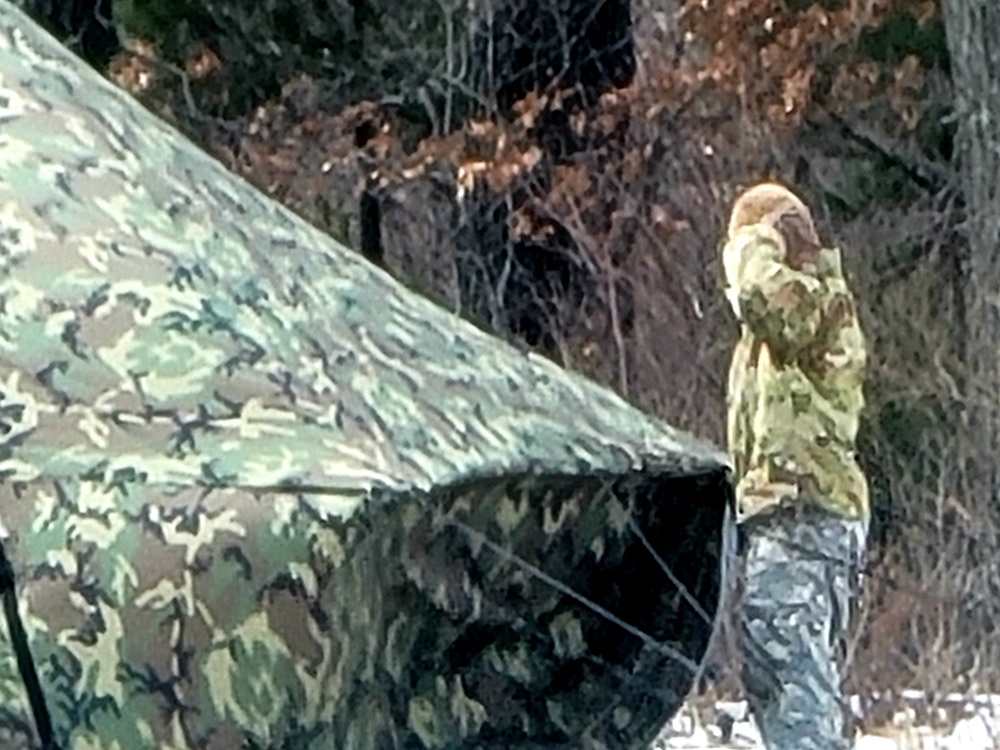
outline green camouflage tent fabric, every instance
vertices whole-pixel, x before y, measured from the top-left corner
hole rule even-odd
[[[731,490],[725,461],[715,449],[646,416],[607,391],[488,336],[404,288],[235,177],[74,58],[16,9],[0,0],[0,535],[16,572],[19,607],[60,746],[76,750],[193,749],[630,748],[644,746],[688,690],[716,612]],[[0,624],[0,748],[39,746],[6,627]]]

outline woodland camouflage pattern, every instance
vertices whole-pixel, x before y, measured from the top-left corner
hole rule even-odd
[[[723,251],[727,266],[728,296],[743,329],[730,369],[728,439],[736,474],[739,512],[744,519],[790,499],[808,498],[842,517],[867,519],[869,511],[867,482],[856,460],[855,443],[863,400],[862,388],[866,361],[865,343],[856,312],[854,300],[843,276],[838,248],[822,248],[815,263],[796,270],[786,263],[786,244],[781,234],[766,222],[741,227],[731,235]]]
[[[413,748],[641,747],[679,702],[704,649],[717,601],[720,548],[730,493],[724,460],[714,449],[647,417],[596,385],[500,343],[408,291],[230,174],[71,56],[8,3],[0,0],[0,532],[17,571],[20,607],[60,742],[73,750],[292,748],[362,750]],[[0,748],[36,747],[30,714],[4,628],[0,628]],[[677,564],[665,575],[650,550]],[[599,610],[569,595],[570,589],[598,602]]]

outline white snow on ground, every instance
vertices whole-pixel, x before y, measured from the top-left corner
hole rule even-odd
[[[923,692],[914,690],[902,691],[895,700],[896,709],[890,719],[879,726],[868,726],[856,739],[855,750],[1000,750],[1000,695],[982,695],[971,698],[957,694],[947,695],[931,703]],[[731,750],[765,750],[745,702],[720,702],[715,703],[711,721],[700,721],[698,717],[707,713],[687,704],[663,730],[650,750],[669,750],[717,748]],[[862,701],[855,696],[850,701],[855,714],[863,720]],[[731,730],[725,740],[722,726],[731,722]]]

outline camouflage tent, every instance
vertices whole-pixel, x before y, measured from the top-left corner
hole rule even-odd
[[[723,460],[713,449],[635,410],[606,390],[500,342],[410,292],[232,175],[71,56],[4,0],[0,13],[0,531],[17,580],[18,605],[0,629],[0,748],[38,747],[30,700],[43,695],[58,746],[78,750],[297,748],[372,750],[424,748],[640,747],[688,691],[717,609],[731,491]],[[18,667],[17,631],[21,622],[33,660]]]

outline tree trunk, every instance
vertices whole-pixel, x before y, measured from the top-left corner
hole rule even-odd
[[[958,124],[956,154],[960,170],[960,186],[965,198],[966,212],[965,231],[969,247],[966,285],[967,305],[966,330],[958,332],[966,338],[966,393],[973,461],[967,487],[972,491],[970,501],[985,503],[995,514],[1000,477],[997,458],[1000,451],[1000,359],[997,352],[1000,339],[1000,313],[997,296],[1000,285],[1000,132],[1000,8],[994,0],[948,0],[943,4],[952,68]]]

